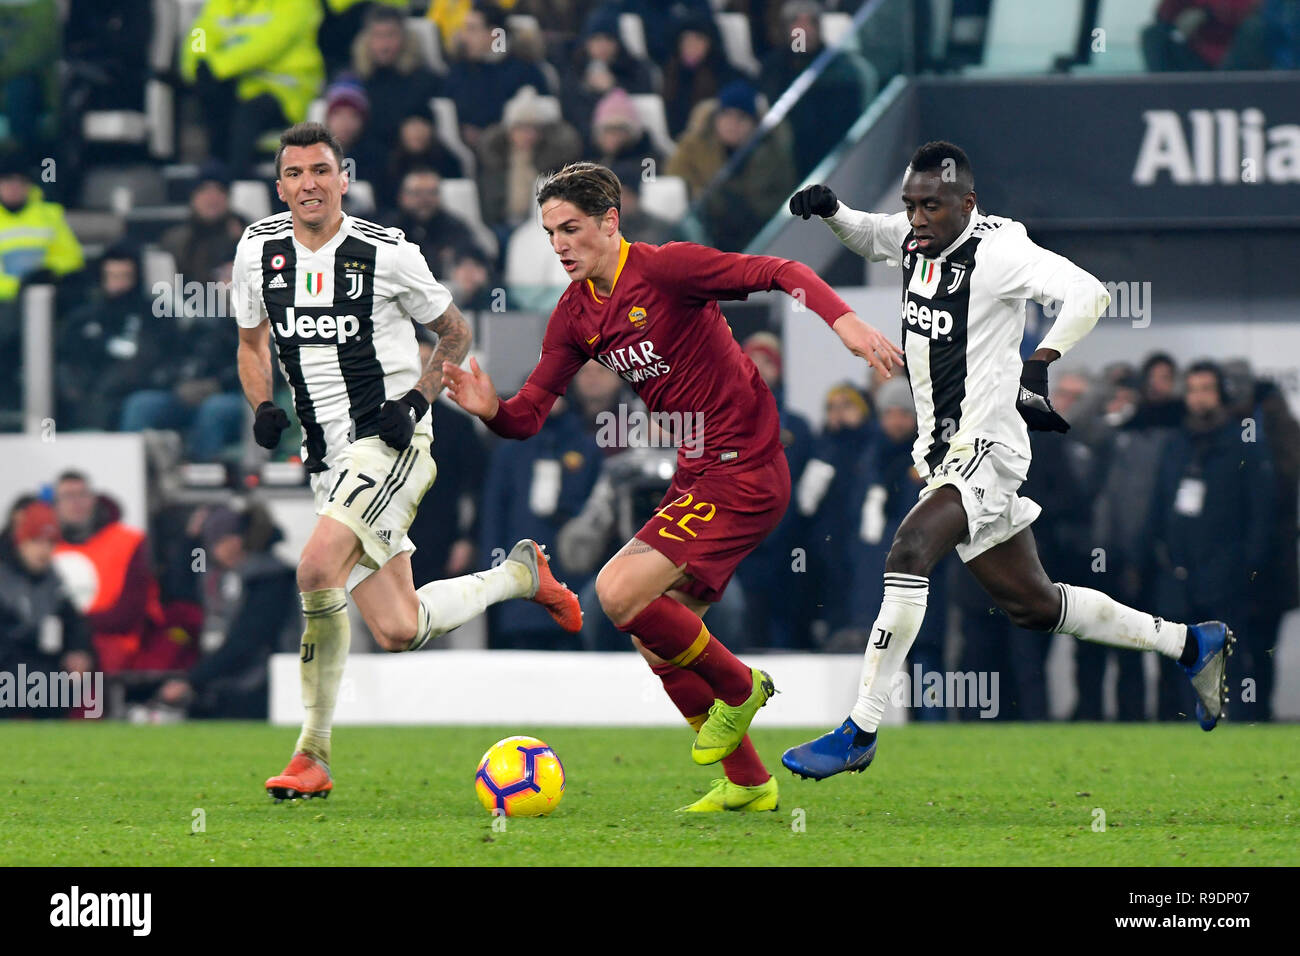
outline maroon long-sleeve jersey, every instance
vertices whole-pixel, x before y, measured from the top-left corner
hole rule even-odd
[[[595,358],[631,385],[652,413],[678,413],[678,420],[699,428],[678,450],[679,469],[698,474],[722,464],[740,468],[761,465],[780,451],[778,410],[772,394],[734,337],[717,300],[741,300],[753,292],[782,289],[830,323],[851,310],[829,286],[804,264],[774,257],[725,253],[692,243],[674,242],[659,246],[623,241],[612,291],[605,299],[598,296],[591,280],[573,282],[558,301],[547,326],[539,362],[516,397],[504,401],[487,426],[505,438],[526,438],[537,432],[557,397],[587,360]]]

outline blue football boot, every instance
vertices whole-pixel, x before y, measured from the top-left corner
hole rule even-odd
[[[862,772],[871,764],[876,751],[876,740],[865,746],[854,745],[855,739],[861,731],[851,718],[847,718],[838,728],[809,742],[787,750],[782,757],[782,764],[798,776],[808,779],[820,780],[845,771]]]
[[[1232,653],[1236,637],[1224,622],[1212,621],[1186,627],[1188,639],[1197,641],[1198,657],[1193,665],[1182,665],[1198,697],[1196,716],[1203,731],[1211,731],[1225,714],[1228,691],[1226,679],[1226,660]]]

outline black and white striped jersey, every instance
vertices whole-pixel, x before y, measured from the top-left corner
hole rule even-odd
[[[235,316],[240,327],[254,328],[269,319],[281,369],[292,389],[296,411],[303,428],[303,460],[309,473],[327,470],[351,441],[376,434],[379,409],[384,400],[399,398],[415,386],[422,372],[412,319],[426,325],[442,315],[452,300],[450,292],[434,278],[418,247],[405,239],[402,231],[345,215],[338,233],[315,253],[295,241],[288,211],[253,223],[245,230],[236,250],[233,275]],[[417,423],[417,433],[431,433],[429,415]]]
[[[1027,429],[1016,408],[1022,366],[1020,347],[1024,334],[1026,300],[1063,302],[1060,317],[1040,346],[1063,353],[1089,331],[1110,301],[1103,285],[1067,259],[1033,244],[1021,222],[974,212],[965,230],[949,247],[931,259],[919,253],[906,213],[877,214],[854,211],[841,202],[835,214],[824,220],[845,245],[872,261],[886,260],[903,268],[902,342],[918,420],[918,437],[913,449],[913,461],[921,477],[927,477],[953,447],[972,446],[977,438],[1004,444],[1027,459],[1031,455]]]

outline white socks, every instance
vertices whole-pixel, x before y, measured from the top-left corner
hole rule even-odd
[[[416,590],[419,603],[417,633],[407,650],[419,650],[431,639],[452,630],[484,612],[488,606],[510,599],[528,597],[534,585],[531,571],[521,562],[506,560],[495,568],[455,578],[432,581]]]
[[[343,588],[330,588],[300,593],[306,624],[300,647],[300,674],[303,704],[305,712],[303,727],[295,749],[308,753],[327,764],[330,759],[330,739],[333,714],[350,642],[346,592]]]
[[[1098,590],[1059,583],[1055,583],[1061,594],[1062,610],[1054,631],[1071,635],[1083,640],[1117,647],[1147,651],[1152,650],[1176,660],[1180,657],[1186,638],[1186,625],[1161,619],[1121,604]]]
[[[901,666],[920,629],[925,613],[928,595],[928,577],[886,571],[884,575],[884,595],[878,615],[871,630],[863,664],[857,702],[851,713],[852,720],[863,731],[876,732],[888,701],[891,679]]]

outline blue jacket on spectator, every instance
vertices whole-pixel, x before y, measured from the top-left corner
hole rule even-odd
[[[831,632],[850,624],[848,597],[849,590],[848,545],[856,531],[858,511],[862,501],[855,500],[856,472],[861,464],[864,451],[878,439],[877,427],[868,419],[858,427],[825,432],[814,441],[812,453],[795,488],[794,500],[799,514],[807,520],[803,528],[803,540],[795,543],[807,550],[808,570],[814,595],[814,617],[825,622]]]
[[[801,546],[807,548],[806,519],[792,502],[779,524],[738,567],[737,575],[745,591],[747,608],[745,641],[737,646],[745,646],[789,649],[807,647],[810,583],[805,560],[803,571],[796,571],[794,549]],[[791,477],[792,488],[797,488],[810,455],[814,441],[811,426],[799,413],[782,408],[780,415],[780,433]],[[777,394],[778,407],[782,397]]]
[[[914,436],[898,444],[883,433],[864,451],[853,473],[849,500],[852,507],[845,530],[845,548],[849,577],[846,591],[848,624],[854,628],[869,629],[875,620],[882,600],[885,563],[895,535],[904,518],[915,504],[923,483],[915,473],[911,455]],[[926,614],[916,640],[918,645],[943,646],[947,620],[947,581],[951,560],[945,557],[931,572]]]
[[[1246,442],[1240,422],[1230,420],[1200,433],[1185,428],[1172,438],[1162,458],[1152,513],[1153,525],[1150,540],[1157,546],[1160,559],[1157,574],[1161,612],[1175,618],[1189,609],[1244,606],[1251,598],[1255,578],[1266,560],[1275,510],[1275,492],[1271,464],[1258,439]]]
[[[581,511],[601,470],[602,454],[593,436],[587,433],[580,418],[570,410],[552,413],[536,436],[528,442],[500,441],[493,450],[483,493],[480,528],[480,560],[489,565],[498,565],[518,539],[529,537],[548,547],[554,575],[577,593],[584,581],[568,573],[555,555],[554,539],[564,523]],[[509,601],[490,608],[491,646],[498,647],[529,646],[529,637],[545,639],[537,646],[548,647],[566,636],[539,605],[524,601]]]

